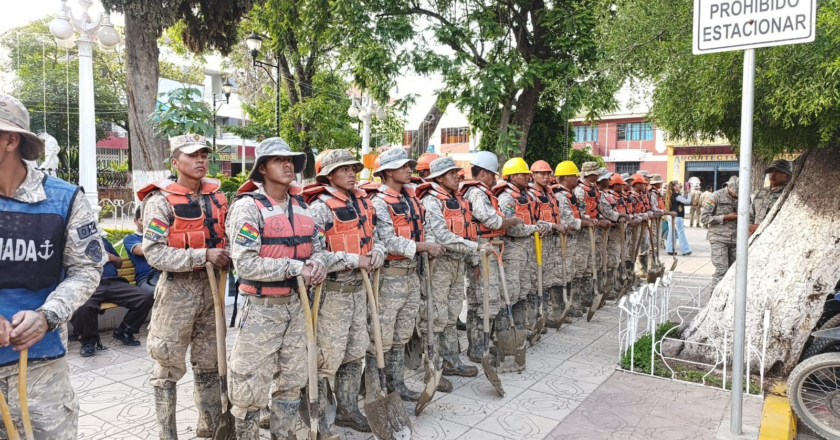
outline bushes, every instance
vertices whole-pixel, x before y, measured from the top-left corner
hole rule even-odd
[[[117,229],[103,228],[103,230],[107,232],[107,239],[111,244],[115,244],[121,240],[126,236],[131,234],[136,231],[132,229]]]
[[[666,333],[680,324],[669,321],[659,325],[655,330],[655,335],[647,334],[638,339],[632,347],[628,348],[626,352],[622,354],[620,362],[622,368],[626,370],[631,370],[631,349],[632,351],[632,365],[634,371],[649,373],[651,369],[653,342],[659,343],[659,339]],[[663,376],[666,372],[670,377],[670,373],[660,362],[656,362],[656,368],[653,374]]]

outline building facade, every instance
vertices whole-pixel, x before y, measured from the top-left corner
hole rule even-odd
[[[590,148],[592,154],[602,156],[608,169],[613,172],[634,174],[637,170],[645,170],[651,173],[666,174],[668,161],[668,152],[665,142],[665,133],[658,129],[655,124],[646,120],[643,113],[604,114],[598,122],[590,123],[582,119],[574,119],[570,121],[574,131],[574,139],[573,148],[578,149]]]

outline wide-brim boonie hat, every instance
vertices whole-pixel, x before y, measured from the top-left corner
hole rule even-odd
[[[413,170],[417,165],[417,161],[410,159],[407,152],[402,147],[394,147],[387,151],[386,151],[379,156],[379,167],[374,170],[373,175],[379,175],[382,171],[400,169],[408,163]]]
[[[306,154],[302,152],[296,152],[292,151],[289,145],[280,137],[272,137],[264,140],[259,144],[255,150],[255,163],[249,175],[249,179],[256,182],[263,182],[264,176],[258,171],[259,165],[267,160],[271,157],[282,156],[291,157],[295,173],[301,173],[305,167],[306,161]]]
[[[36,134],[30,131],[30,117],[28,111],[21,101],[7,94],[0,93],[0,131],[18,133],[21,137],[19,148],[21,156],[24,160],[36,160],[43,154],[45,147],[45,142]]]
[[[662,175],[656,174],[652,174],[648,177],[650,177],[650,182],[648,182],[652,185],[657,184],[664,183],[664,181],[661,176]]]
[[[322,166],[321,170],[316,177],[316,181],[323,184],[329,184],[327,177],[333,170],[346,166],[353,166],[355,172],[358,173],[364,169],[364,165],[359,161],[355,159],[349,151],[342,149],[338,149],[328,152],[322,159]]]
[[[446,173],[452,170],[462,170],[462,167],[458,166],[451,157],[446,156],[436,159],[430,163],[430,173],[425,179],[432,179],[441,176]]]
[[[586,162],[582,164],[580,174],[581,177],[584,178],[590,175],[600,175],[601,171],[599,165],[595,162]]]

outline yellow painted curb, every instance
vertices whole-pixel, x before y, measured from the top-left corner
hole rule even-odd
[[[787,398],[772,395],[768,395],[764,401],[763,412],[759,435],[759,440],[793,440],[796,436],[796,418],[792,410]]]

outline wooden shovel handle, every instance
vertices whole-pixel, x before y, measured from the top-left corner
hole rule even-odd
[[[377,368],[381,369],[385,369],[384,357],[382,345],[382,341],[381,328],[379,318],[376,298],[366,269],[360,269],[363,283],[367,292],[368,300],[371,310],[371,320],[373,329],[377,363]]]
[[[226,349],[225,340],[226,334],[224,310],[221,304],[213,264],[208,261],[205,266],[207,272],[213,298],[215,317],[217,354],[219,374],[225,376],[227,375],[226,354]]]
[[[28,407],[27,384],[28,354],[28,349],[25,349],[20,352],[19,371],[18,376],[19,398],[21,410],[21,416],[24,427],[24,432],[27,440],[34,440],[34,436]]]
[[[0,414],[2,414],[2,418],[4,425],[6,429],[9,440],[20,440],[20,436],[12,420],[10,410],[8,406],[5,398],[2,392],[0,390]]]

